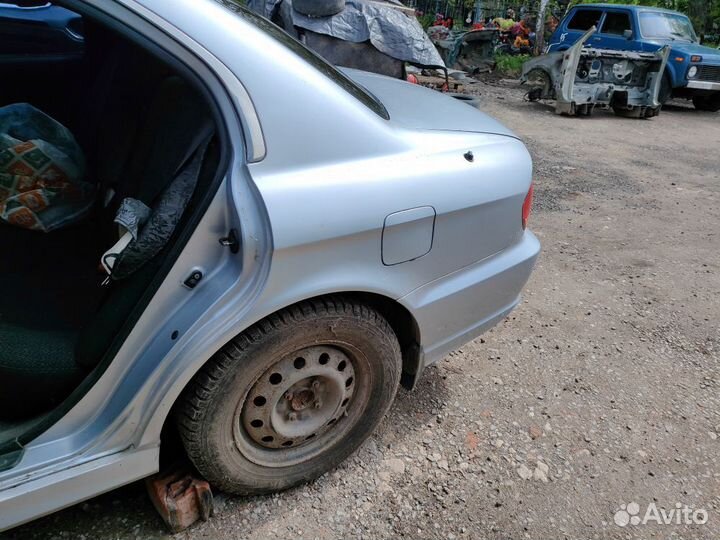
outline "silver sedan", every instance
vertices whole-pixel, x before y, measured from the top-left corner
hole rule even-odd
[[[365,72],[335,69],[270,23],[230,0],[69,0],[58,2],[73,13],[62,36],[74,40],[67,53],[90,59],[93,45],[104,42],[94,81],[126,72],[125,104],[134,90],[148,90],[152,76],[173,75],[159,84],[152,111],[137,118],[147,127],[135,139],[161,151],[196,128],[166,134],[167,125],[206,108],[214,126],[212,142],[182,147],[185,158],[207,151],[217,175],[193,184],[195,191],[161,245],[143,260],[132,287],[108,264],[104,303],[79,324],[62,365],[55,364],[61,348],[37,350],[31,357],[47,354],[42,363],[12,372],[16,382],[2,392],[19,396],[6,406],[15,417],[0,421],[0,531],[157,472],[166,435],[176,433],[193,465],[217,488],[237,494],[268,493],[312,480],[344,460],[371,434],[390,407],[400,385],[411,390],[425,368],[503,320],[516,305],[540,250],[539,242],[527,228],[532,198],[532,161],[524,145],[510,130],[473,107],[423,87]],[[133,187],[122,174],[116,189],[100,182],[106,202],[118,191],[142,201],[143,185]],[[154,165],[147,151],[133,147],[128,158],[140,175]],[[110,82],[93,91],[108,108],[119,86]],[[150,63],[122,66],[129,53],[111,61],[115,50],[131,50]],[[146,197],[154,217],[162,214],[165,195]],[[9,381],[10,362],[0,349],[0,380]],[[115,255],[139,247],[140,240],[128,238]],[[173,96],[191,94],[196,97],[172,110]],[[24,326],[12,336],[42,336]],[[134,114],[121,106],[118,125]],[[85,137],[89,145],[102,146],[103,137]],[[81,272],[63,285],[79,288]],[[87,226],[89,234],[100,235],[103,227]],[[24,345],[26,352],[40,342],[35,337]],[[78,295],[72,309],[84,314]],[[100,239],[108,249],[118,239]],[[63,376],[47,376],[47,365]],[[75,251],[63,251],[67,265]]]

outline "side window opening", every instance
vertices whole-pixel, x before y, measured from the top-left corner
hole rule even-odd
[[[598,26],[602,14],[602,10],[586,9],[580,9],[575,12],[568,24],[567,28],[573,30],[588,31],[593,25]]]
[[[629,14],[625,12],[617,12],[611,11],[606,13],[606,16],[600,33],[618,35],[622,36],[626,30],[632,30]]]
[[[174,238],[215,181],[221,155],[212,106],[185,72],[102,23],[49,2],[0,0],[0,175],[0,244],[9,256],[0,257],[0,279],[4,285],[0,303],[0,426],[22,422],[50,411],[67,397],[98,365],[170,253]],[[0,446],[6,432],[0,428]]]
[[[0,58],[6,62],[11,59],[11,55],[17,55],[19,59],[39,61],[43,58],[39,55],[51,56],[55,58],[72,59],[80,57],[83,51],[82,17],[71,11],[45,1],[29,0],[0,0]]]

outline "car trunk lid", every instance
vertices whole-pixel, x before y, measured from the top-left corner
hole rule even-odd
[[[384,105],[390,117],[390,121],[398,125],[413,129],[453,131],[460,131],[497,134],[517,138],[513,132],[494,119],[468,104],[444,94],[418,85],[376,74],[352,69],[342,69],[352,80],[363,87]]]

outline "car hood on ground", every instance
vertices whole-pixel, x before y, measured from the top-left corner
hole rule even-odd
[[[357,70],[344,68],[341,70],[354,81],[372,93],[386,108],[390,117],[390,121],[404,127],[415,129],[471,132],[498,134],[518,138],[513,132],[494,119],[470,105],[439,92],[414,84],[373,73]]]

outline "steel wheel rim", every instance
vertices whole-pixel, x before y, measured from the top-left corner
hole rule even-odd
[[[274,467],[288,466],[311,459],[335,444],[350,430],[367,406],[369,394],[367,362],[359,351],[348,344],[323,344],[303,348],[282,357],[266,370],[251,384],[237,408],[234,425],[234,438],[237,449],[248,459],[259,465]]]

